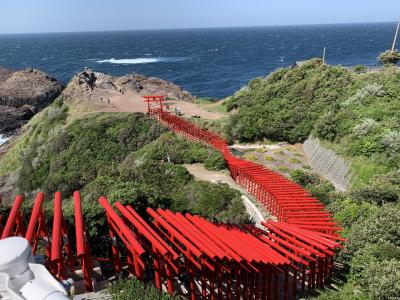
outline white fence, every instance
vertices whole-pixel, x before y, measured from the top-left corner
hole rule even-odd
[[[252,201],[247,197],[248,196],[243,195],[241,197],[245,206],[247,212],[250,218],[255,224],[257,227],[265,229],[261,224],[261,222],[265,221],[265,220],[262,214]]]
[[[351,175],[349,171],[350,163],[339,156],[333,151],[322,146],[318,138],[314,138],[310,136],[305,142],[303,146],[305,154],[312,168],[321,175],[328,180],[334,185],[336,189],[342,191],[346,191],[349,185],[351,179]]]

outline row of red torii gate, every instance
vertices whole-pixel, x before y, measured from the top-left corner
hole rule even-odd
[[[183,119],[164,110],[165,96],[144,96],[148,106],[148,113],[176,133],[210,146],[223,154],[232,178],[249,191],[265,209],[275,216],[277,221],[268,220],[262,223],[262,230],[248,223],[241,226],[211,222],[200,216],[172,212],[168,210],[147,208],[145,216],[140,216],[131,205],[125,206],[118,202],[111,205],[105,197],[100,197],[99,203],[104,210],[105,225],[108,229],[112,255],[107,258],[97,258],[91,255],[90,238],[86,233],[79,191],[74,193],[75,233],[68,232],[63,214],[61,193],[54,194],[52,226],[46,226],[44,205],[45,197],[41,191],[37,194],[30,216],[23,216],[22,207],[24,199],[22,195],[17,196],[3,228],[1,223],[7,216],[0,215],[0,229],[1,239],[13,236],[24,236],[31,245],[35,255],[38,249],[43,249],[46,259],[45,263],[50,272],[61,281],[76,276],[76,270],[80,270],[86,292],[93,292],[93,267],[103,260],[113,263],[115,275],[128,274],[147,282],[152,282],[156,288],[166,291],[170,294],[192,299],[294,299],[308,290],[323,287],[328,281],[333,269],[333,258],[344,240],[339,234],[341,229],[321,203],[301,187],[283,176],[255,163],[233,156],[226,141],[215,134],[200,128]]]

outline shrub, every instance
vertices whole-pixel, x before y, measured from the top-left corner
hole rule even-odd
[[[337,128],[338,119],[337,115],[333,112],[325,112],[315,124],[314,131],[315,135],[320,138],[325,139],[329,141],[333,141],[336,137],[338,133]]]
[[[275,154],[278,155],[283,155],[286,153],[282,150],[276,150],[272,152]]]
[[[211,219],[232,223],[242,223],[247,221],[248,217],[245,211],[239,192],[236,191],[229,188],[228,184],[214,184],[203,181],[194,181],[185,186],[184,188],[176,192],[174,203],[172,208],[177,211],[188,211],[195,214],[199,214]]]
[[[265,79],[259,79],[245,89],[240,91],[231,97],[229,101],[229,108],[239,108],[238,113],[231,116],[227,130],[232,139],[243,141],[254,141],[266,138],[276,141],[286,141],[292,143],[304,141],[311,132],[319,115],[329,110],[331,105],[337,101],[351,83],[353,74],[342,68],[329,66],[325,64],[321,64],[319,60],[311,60],[300,67],[277,70]]]
[[[291,170],[290,175],[291,179],[295,182],[306,188],[311,185],[315,185],[320,183],[320,181],[319,177],[315,174],[308,173],[301,170],[301,169]]]
[[[292,164],[297,164],[301,163],[301,161],[295,158],[291,158],[290,160],[289,158],[289,162]]]
[[[394,51],[388,50],[378,56],[378,61],[385,66],[393,65],[397,64],[400,60],[400,52],[398,51]]]
[[[244,157],[249,160],[253,161],[257,161],[258,159],[256,155],[252,154],[246,154]]]
[[[268,151],[267,149],[262,147],[263,148],[257,148],[256,152],[260,153],[264,153]]]
[[[142,282],[134,278],[129,279],[121,279],[109,285],[107,292],[111,295],[111,300],[158,300],[179,299],[174,297],[171,297],[163,292],[161,292],[155,288],[150,286],[147,286]]]
[[[220,170],[226,167],[223,155],[210,147],[207,147],[199,143],[190,141],[176,135],[171,132],[163,133],[159,138],[132,154],[132,160],[145,161],[149,161],[147,160],[170,162],[180,164],[204,163],[207,169],[212,170]]]
[[[359,74],[361,73],[365,73],[367,70],[367,68],[363,65],[358,65],[354,67],[354,71]]]
[[[382,85],[377,84],[373,83],[374,84],[369,84],[358,90],[355,95],[352,96],[347,99],[343,104],[344,106],[355,105],[360,105],[364,103],[365,99],[369,96],[382,97],[385,95],[385,91]]]
[[[226,162],[222,154],[218,152],[213,151],[205,160],[204,163],[205,168],[208,170],[214,171],[217,170],[221,170],[225,168],[226,166]]]
[[[399,194],[400,190],[398,186],[388,184],[380,183],[376,184],[370,183],[372,184],[359,188],[355,189],[351,191],[351,195],[356,201],[363,202],[371,203],[381,205],[392,202],[397,202],[399,199]]]
[[[400,248],[400,228],[398,225],[400,221],[400,208],[399,204],[392,204],[384,204],[380,209],[372,209],[367,217],[358,219],[352,226],[349,231],[347,238],[346,246],[345,250],[340,253],[340,258],[343,262],[350,263],[351,258],[355,252],[362,248],[368,243],[375,244],[379,242],[385,242],[390,243]]]
[[[400,260],[400,248],[392,244],[383,241],[377,244],[366,244],[366,246],[357,251],[352,259],[351,266],[351,275],[353,279],[357,282],[363,281],[366,274],[368,268],[374,263],[382,262],[385,260],[389,260],[393,259]]]
[[[322,182],[316,185],[312,185],[308,187],[308,189],[312,195],[326,205],[327,205],[332,201],[332,197],[334,196],[335,189],[333,185],[330,182],[326,181],[322,181]]]
[[[267,155],[263,157],[265,158],[264,159],[267,161],[276,161],[277,159],[276,158],[272,156]]]
[[[398,131],[389,131],[382,139],[382,143],[387,149],[386,151],[390,154],[399,154],[400,150],[400,132]]]
[[[376,205],[367,203],[360,203],[348,198],[342,198],[338,197],[335,201],[330,203],[328,207],[330,211],[334,214],[336,220],[348,231],[351,226],[359,220],[363,220],[367,218],[372,215],[375,215],[379,209]]]
[[[353,129],[353,134],[358,138],[364,137],[365,136],[371,132],[377,125],[378,124],[374,119],[368,118],[369,119],[365,119],[361,124],[356,125]]]
[[[281,166],[277,169],[280,171],[285,173],[289,172],[289,168],[285,166]]]
[[[369,293],[374,299],[385,300],[392,300],[399,299],[400,291],[400,261],[393,259],[391,260],[385,260],[381,262],[372,262],[366,269],[363,273],[363,277],[360,283]]]

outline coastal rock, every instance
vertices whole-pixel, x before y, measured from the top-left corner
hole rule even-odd
[[[39,70],[28,68],[24,70],[16,71],[6,69],[0,67],[0,134],[10,135],[28,121],[36,113],[45,107],[61,94],[62,88],[61,84],[54,78]]]
[[[100,90],[108,92],[117,92],[122,93],[127,90],[134,91],[141,94],[160,94],[165,95],[169,98],[191,102],[193,102],[195,98],[192,94],[184,90],[179,86],[167,81],[153,77],[148,77],[138,74],[130,74],[120,77],[114,77],[103,73],[95,72],[88,68],[85,68],[82,72],[76,73],[67,86],[63,93],[63,97],[65,101],[77,103],[78,102],[85,102],[89,105],[99,103],[95,103],[99,98],[96,92]]]
[[[18,108],[24,105],[30,105],[38,109],[41,109],[45,107],[61,94],[62,88],[61,84],[54,78],[39,70],[28,68],[24,70],[14,71],[0,68],[0,105],[9,106]]]
[[[138,74],[128,74],[130,75],[123,76],[117,79],[115,83],[118,89],[122,90],[129,89],[134,90],[139,93],[148,94],[164,94],[169,98],[181,100],[191,102],[193,102],[195,98],[192,94],[184,90],[179,86],[173,83],[169,82],[165,80],[154,77],[148,77]]]
[[[0,133],[6,135],[10,135],[16,130],[21,127],[26,123],[37,113],[37,109],[30,105],[24,105],[17,108],[14,107],[0,106]]]

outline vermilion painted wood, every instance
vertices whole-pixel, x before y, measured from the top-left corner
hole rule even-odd
[[[76,255],[79,260],[83,276],[85,287],[86,292],[93,292],[92,275],[93,264],[87,234],[85,228],[83,215],[82,210],[80,194],[77,190],[74,194],[74,208],[75,226],[76,248]]]
[[[295,299],[298,283],[302,290],[324,286],[332,270],[334,253],[343,246],[339,243],[345,240],[338,235],[341,229],[321,203],[301,187],[283,176],[254,163],[232,155],[226,141],[214,134],[197,127],[185,120],[163,111],[162,96],[148,96],[149,113],[174,131],[190,139],[210,145],[223,154],[233,179],[253,194],[260,204],[277,218],[277,222],[269,220],[263,223],[265,230],[257,228],[252,225],[236,226],[209,222],[203,218],[189,214],[173,213],[167,210],[147,208],[147,212],[153,221],[150,225],[131,207],[116,203],[117,212],[103,196],[98,201],[104,209],[112,245],[111,249],[116,273],[123,271],[116,238],[122,241],[121,245],[127,249],[128,270],[138,278],[142,280],[151,258],[155,284],[160,290],[165,283],[169,294],[176,292],[176,279],[185,276],[190,299],[247,299],[251,297],[257,299]],[[55,194],[52,235],[53,243],[49,241],[42,205],[44,198],[43,193],[38,193],[29,222],[26,238],[35,248],[40,236],[44,239],[51,271],[62,279],[74,270],[75,259],[68,241],[68,234],[63,217],[60,192]],[[91,277],[92,260],[87,236],[85,231],[80,196],[77,191],[74,195],[75,219],[76,257],[83,271],[86,290],[91,291]],[[18,195],[1,236],[24,235],[25,230],[21,208],[23,197]],[[161,106],[155,109],[149,105],[154,101]],[[201,285],[199,290],[196,281]],[[68,263],[69,271],[65,268]]]

